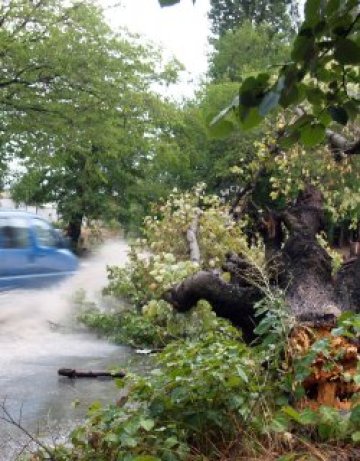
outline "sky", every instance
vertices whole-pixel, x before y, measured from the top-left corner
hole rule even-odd
[[[106,17],[113,28],[124,27],[128,28],[130,32],[138,33],[163,48],[166,57],[174,56],[185,66],[186,70],[182,76],[180,84],[173,88],[171,92],[174,97],[179,98],[183,96],[188,97],[192,95],[201,77],[207,71],[207,55],[209,51],[208,39],[209,33],[209,25],[207,17],[210,0],[197,0],[194,6],[192,0],[183,0],[178,4],[171,7],[160,8],[158,0],[120,0],[121,5],[108,7],[115,4],[110,0],[99,0],[106,9]]]
[[[140,34],[157,45],[161,45],[165,52],[166,57],[174,56],[185,66],[186,71],[182,76],[179,84],[171,88],[169,94],[177,99],[192,96],[207,68],[207,57],[210,50],[208,39],[210,32],[210,26],[207,16],[210,6],[210,0],[196,0],[195,6],[192,0],[182,0],[177,4],[171,7],[160,8],[158,0],[98,0],[106,9],[106,17],[111,26],[115,28],[125,26],[129,31]],[[301,12],[303,9],[305,0],[298,0]]]

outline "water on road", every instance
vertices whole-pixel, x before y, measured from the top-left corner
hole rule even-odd
[[[0,406],[0,417],[4,415],[4,408],[31,433],[56,437],[67,431],[78,421],[82,420],[90,403],[95,400],[111,402],[118,396],[118,391],[112,380],[71,380],[57,376],[57,368],[108,369],[114,367],[122,368],[132,355],[128,348],[116,346],[98,338],[82,329],[74,323],[73,303],[70,301],[77,290],[84,289],[90,298],[95,300],[106,282],[106,264],[123,264],[126,259],[127,247],[123,241],[106,243],[93,257],[84,261],[77,275],[58,286],[48,289],[0,293]],[[27,439],[17,428],[0,420],[0,461],[14,461],[17,457]]]

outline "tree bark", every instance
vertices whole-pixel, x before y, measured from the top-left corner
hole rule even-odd
[[[205,300],[210,303],[215,313],[220,316],[229,320],[242,329],[245,341],[250,342],[254,337],[254,326],[256,325],[254,304],[261,299],[263,295],[261,291],[256,287],[249,286],[243,287],[233,283],[227,283],[217,273],[206,271],[201,271],[166,292],[163,297],[167,301],[179,312],[186,312],[196,305],[199,300]]]
[[[70,218],[67,229],[67,235],[69,238],[71,243],[71,247],[74,252],[77,252],[78,249],[78,245],[81,234],[82,223],[83,219],[83,215],[81,214],[76,214]]]

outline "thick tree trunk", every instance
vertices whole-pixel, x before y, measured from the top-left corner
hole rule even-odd
[[[283,283],[283,288],[287,288],[287,300],[293,314],[299,319],[315,319],[330,315],[337,315],[341,312],[337,306],[337,302],[333,284],[331,258],[326,251],[317,241],[316,236],[324,227],[323,198],[321,192],[309,184],[305,190],[300,193],[294,207],[290,208],[283,213],[283,221],[290,234],[282,251],[285,279]]]

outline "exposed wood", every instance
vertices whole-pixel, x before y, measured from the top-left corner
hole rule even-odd
[[[201,257],[200,250],[197,239],[197,235],[198,231],[200,215],[201,215],[201,210],[197,210],[192,222],[187,231],[186,237],[189,244],[189,248],[190,258],[191,261],[196,263],[200,263]]]
[[[125,377],[125,373],[121,371],[119,372],[94,371],[89,370],[87,371],[83,370],[79,370],[68,368],[62,368],[58,370],[58,375],[70,378],[95,378],[102,377],[121,378]]]
[[[311,346],[318,340],[326,339],[328,342],[328,355],[319,352],[310,367],[308,376],[303,383],[306,395],[298,404],[299,408],[309,407],[313,409],[318,409],[322,404],[343,410],[350,410],[353,404],[352,398],[354,394],[360,391],[360,386],[350,379],[356,374],[360,344],[355,343],[347,338],[332,335],[331,331],[334,326],[333,322],[316,327],[306,325],[308,324],[297,325],[291,333],[289,343],[289,352],[290,360],[306,355],[310,350]]]

